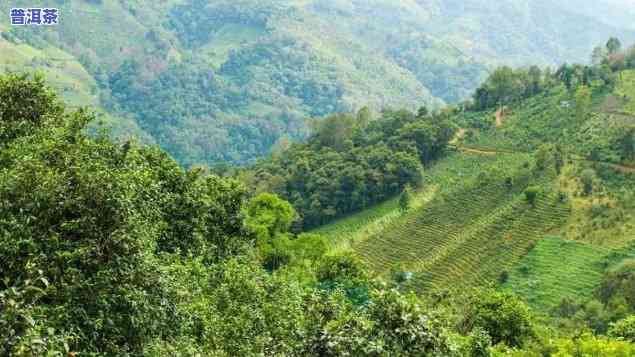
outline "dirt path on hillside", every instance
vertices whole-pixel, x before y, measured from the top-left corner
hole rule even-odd
[[[475,149],[471,148],[463,147],[458,147],[459,150],[463,152],[476,154],[487,155],[496,155],[502,153],[504,153],[503,152],[488,150]]]
[[[486,155],[509,154],[515,152],[509,151],[501,150],[486,148],[478,148],[460,147],[456,147],[461,151],[467,153]],[[635,173],[635,166],[619,164],[604,162],[593,161],[580,158],[572,158],[573,160],[580,161],[584,161],[607,165],[619,172],[624,173],[631,174]]]
[[[467,130],[463,128],[459,128],[453,139],[448,143],[456,146],[460,141],[461,140],[465,137]]]
[[[497,110],[495,115],[496,117],[496,127],[499,128],[504,124],[504,122],[505,112],[507,108],[505,107],[503,107]]]
[[[604,163],[610,166],[616,170],[621,172],[622,173],[628,173],[630,174],[635,173],[635,166],[625,165],[616,164],[608,163]]]

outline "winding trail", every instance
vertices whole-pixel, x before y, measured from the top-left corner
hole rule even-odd
[[[463,146],[456,145],[457,150],[466,153],[486,155],[494,155],[503,154],[518,153],[522,151],[514,151],[497,149],[489,148],[475,148]],[[632,174],[635,173],[635,166],[631,165],[611,163],[611,162],[594,161],[578,157],[573,157],[570,159],[577,161],[583,161],[606,165],[622,173]]]

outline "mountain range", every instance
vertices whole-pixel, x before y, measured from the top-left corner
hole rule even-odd
[[[465,100],[496,65],[522,66],[531,64],[548,65],[585,61],[593,47],[616,35],[629,44],[635,37],[635,27],[632,22],[635,4],[626,0],[578,1],[510,0],[402,0],[278,0],[171,0],[151,2],[134,0],[57,0],[37,4],[60,8],[60,25],[55,27],[18,27],[9,25],[9,15],[0,19],[0,68],[11,70],[38,69],[75,105],[101,106],[103,119],[118,137],[136,136],[147,142],[159,144],[185,166],[223,162],[248,163],[270,152],[271,148],[308,136],[312,118],[368,107],[376,111],[388,108],[416,108],[424,105],[432,109]],[[11,1],[0,5],[0,11],[7,15],[11,7],[31,7],[31,1]]]

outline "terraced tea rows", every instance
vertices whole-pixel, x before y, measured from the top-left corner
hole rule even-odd
[[[520,261],[514,269],[510,271],[509,281],[503,287],[511,290],[523,298],[532,306],[544,311],[553,308],[564,298],[582,298],[591,295],[593,291],[600,283],[604,269],[605,256],[609,253],[609,249],[571,241],[567,241],[555,236],[550,236],[539,241],[534,249]]]
[[[362,258],[374,269],[379,272],[387,272],[398,265],[403,265],[414,271],[433,254],[444,248],[447,244],[451,244],[458,235],[498,206],[501,201],[505,202],[512,197],[507,191],[502,189],[497,184],[483,188],[476,188],[467,192],[462,190],[458,193],[445,196],[435,200],[421,210],[409,214],[406,219],[361,243],[356,249]],[[473,200],[472,197],[482,196],[482,199]]]
[[[416,274],[412,284],[416,288],[449,288],[483,284],[497,279],[502,272],[512,268],[545,234],[563,225],[569,214],[569,208],[558,201],[557,194],[551,193],[539,200],[534,207],[528,205],[520,195],[504,206],[486,216],[453,240],[449,248],[432,257],[424,266],[420,273]]]
[[[378,273],[387,273],[394,268],[403,268],[415,271],[426,269],[426,264],[452,251],[466,239],[468,232],[476,227],[478,222],[490,222],[498,211],[508,205],[512,200],[517,199],[530,180],[528,169],[523,167],[527,159],[526,155],[500,155],[490,158],[467,156],[470,168],[459,173],[453,171],[448,178],[441,175],[435,177],[440,189],[438,196],[427,205],[410,213],[402,219],[393,223],[383,231],[354,246],[354,248],[363,259]],[[506,174],[512,176],[514,183],[510,186],[504,184]]]
[[[324,235],[336,246],[348,247],[351,242],[359,243],[368,237],[395,227],[401,226],[412,217],[411,212],[404,214],[399,209],[398,196],[365,210],[341,219],[312,231],[312,233]],[[412,204],[412,211],[416,211],[430,202],[434,198],[442,194],[455,189],[458,185],[475,178],[471,173],[483,171],[483,167],[491,168],[500,165],[507,160],[493,157],[481,158],[457,153],[453,153],[426,170],[424,174],[424,184],[422,189],[418,190],[414,196]]]
[[[383,230],[354,245],[355,252],[374,270],[380,274],[387,275],[393,270],[405,270],[415,273],[408,285],[415,290],[460,287],[483,284],[499,278],[502,272],[512,269],[525,254],[541,239],[547,234],[563,225],[570,213],[568,205],[559,201],[557,193],[549,188],[554,176],[534,177],[526,166],[528,156],[520,154],[501,154],[494,156],[463,155],[462,159],[470,166],[470,170],[461,170],[441,179],[443,175],[427,178],[440,186],[438,196],[425,206],[411,212],[399,220],[394,221]],[[532,208],[525,200],[523,192],[530,183],[540,185],[546,189]]]

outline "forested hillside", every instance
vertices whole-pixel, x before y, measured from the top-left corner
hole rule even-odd
[[[345,236],[291,232],[298,216],[291,204],[268,192],[253,196],[239,180],[217,177],[200,169],[184,170],[162,150],[129,142],[117,143],[102,135],[88,136],[85,128],[94,118],[90,111],[69,109],[38,76],[2,75],[0,79],[0,322],[0,354],[12,356],[68,355],[227,356],[285,355],[300,356],[442,356],[576,355],[629,356],[635,354],[633,302],[629,293],[634,274],[628,253],[608,255],[603,264],[611,269],[604,274],[588,269],[587,290],[598,280],[595,300],[586,302],[564,298],[557,308],[561,325],[548,322],[513,292],[525,298],[536,289],[525,290],[522,274],[542,274],[554,239],[540,241],[522,266],[499,276],[499,283],[511,285],[505,292],[490,287],[414,295],[406,292],[428,276],[397,268],[388,277],[358,260],[360,242],[350,241],[353,252],[334,241]],[[562,196],[551,197],[536,190],[525,190],[525,200],[513,198],[535,176],[535,183],[548,181],[555,169],[533,165],[529,154],[480,162],[478,158],[461,159],[459,153],[442,158],[430,141],[397,139],[407,148],[402,155],[419,153],[418,159],[431,166],[424,183],[438,182],[444,198],[411,192],[398,200],[401,214],[392,216],[388,229],[422,209],[428,212],[450,205],[446,218],[459,230],[464,218],[495,214],[513,230],[543,223],[541,218],[550,218],[548,225],[558,225],[558,218],[548,212],[567,212]],[[367,127],[369,136],[390,134],[390,126],[407,136],[433,130],[432,116],[421,110],[416,116],[407,112],[389,113]],[[571,245],[566,251],[578,265],[586,257],[598,261],[607,250]],[[465,252],[461,262],[488,263],[485,278],[497,270],[497,260]],[[420,241],[421,235],[406,235],[375,254],[392,254],[406,243]],[[498,163],[512,169],[513,180],[497,191]],[[482,234],[475,248],[487,253],[495,241]],[[500,197],[509,197],[509,213],[495,208]],[[484,230],[492,220],[478,220],[474,232]],[[578,270],[558,271],[567,283]],[[457,264],[451,264],[450,275],[438,274],[439,278],[457,277]],[[324,146],[342,143],[318,136]],[[466,199],[456,204],[455,186]],[[443,217],[427,214],[421,217],[435,221]],[[404,228],[422,227],[419,219]],[[480,172],[475,179],[469,178],[470,169]],[[526,239],[539,239],[535,229]],[[461,240],[447,242],[459,248]],[[409,256],[423,252],[410,248]],[[464,275],[466,287],[474,282]],[[440,258],[434,266],[445,267]]]
[[[635,31],[627,21],[610,21],[598,11],[579,11],[597,5],[595,1],[556,4],[545,1],[398,1],[294,1],[225,1],[181,0],[154,2],[125,0],[51,1],[62,13],[60,27],[10,27],[7,16],[0,17],[0,66],[9,70],[41,69],[70,102],[76,105],[98,105],[107,111],[101,119],[114,127],[116,136],[140,135],[145,142],[156,142],[185,166],[223,162],[246,163],[266,154],[281,141],[306,138],[310,130],[306,118],[357,110],[366,106],[374,110],[391,107],[413,110],[423,105],[433,109],[468,98],[495,64],[550,64],[583,60],[591,49],[588,45],[618,34],[628,41],[635,39]],[[33,6],[24,0],[0,3],[1,12],[6,14],[11,6]],[[623,15],[633,10],[631,5],[620,4]]]
[[[418,187],[422,181],[423,166],[429,164],[443,154],[450,139],[454,136],[456,128],[450,120],[448,113],[430,114],[423,106],[416,115],[406,110],[385,112],[378,118],[373,118],[367,109],[363,109],[355,116],[345,114],[332,116],[317,123],[314,132],[306,144],[295,144],[268,160],[264,160],[251,170],[245,179],[259,192],[274,192],[286,198],[298,211],[301,218],[297,223],[307,228],[326,223],[334,218],[363,209],[398,194],[407,186]]]
[[[635,357],[635,44],[635,4],[626,0],[168,0],[50,0],[41,5],[60,8],[60,26],[10,26],[7,16],[0,16],[0,356],[250,356]],[[24,0],[0,3],[3,15],[12,7],[40,6]]]
[[[625,48],[618,39],[612,38],[603,46],[595,47],[593,65],[563,65],[555,70],[533,67],[523,69],[497,68],[475,92],[472,100],[445,112],[449,120],[459,128],[442,156],[424,165],[422,178],[414,190],[408,188],[381,204],[317,228],[311,232],[331,240],[335,250],[354,251],[370,270],[398,286],[401,291],[413,291],[444,306],[451,305],[456,295],[475,287],[494,286],[500,292],[512,292],[531,307],[549,327],[544,336],[563,334],[584,335],[590,333],[634,339],[623,335],[633,327],[632,279],[635,250],[635,47]],[[520,355],[532,355],[541,349],[527,348]],[[616,355],[604,350],[597,355]],[[570,351],[563,356],[579,355]]]

